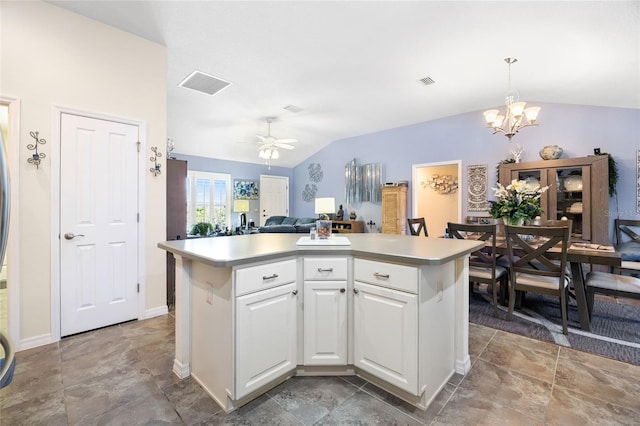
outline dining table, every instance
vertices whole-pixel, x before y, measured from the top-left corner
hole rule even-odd
[[[586,331],[590,331],[590,325],[591,315],[588,309],[584,276],[583,265],[589,264],[592,269],[596,265],[601,265],[601,268],[619,267],[621,264],[621,256],[619,252],[614,251],[612,246],[593,244],[586,242],[579,241],[570,242],[567,251],[567,261],[570,265],[573,287],[578,310],[580,324],[582,329]],[[502,236],[496,239],[496,254],[503,256],[507,256],[508,252],[506,240]],[[561,248],[556,246],[547,251],[547,255],[549,259],[558,260],[561,254]]]

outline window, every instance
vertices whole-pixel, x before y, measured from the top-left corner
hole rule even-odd
[[[201,222],[210,222],[215,228],[218,227],[223,230],[230,226],[231,186],[230,174],[193,171],[188,171],[187,178],[187,231],[189,231],[194,224]]]

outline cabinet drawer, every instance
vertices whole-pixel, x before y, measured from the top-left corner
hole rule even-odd
[[[418,293],[418,268],[414,267],[383,262],[373,261],[361,259],[354,259],[354,280],[399,290],[416,294]]]
[[[338,279],[347,280],[347,258],[339,258],[320,257],[316,258],[304,258],[304,280],[334,280]]]
[[[236,270],[236,294],[237,296],[269,288],[296,281],[296,262],[294,258],[290,260],[277,262],[240,269]]]

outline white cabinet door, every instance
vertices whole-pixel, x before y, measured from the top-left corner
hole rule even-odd
[[[414,395],[419,396],[418,381],[418,328],[417,295],[354,281],[354,365],[370,373],[383,380]]]
[[[297,344],[296,339],[296,313],[297,297],[296,282],[241,296],[236,298],[235,385],[235,392],[234,399],[240,399],[255,390],[295,369],[297,364],[296,353]]]
[[[347,295],[346,291],[347,281],[306,281],[304,291],[304,365],[347,365]]]

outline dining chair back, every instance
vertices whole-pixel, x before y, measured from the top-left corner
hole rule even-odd
[[[570,276],[566,274],[568,244],[571,231],[571,221],[555,221],[551,227],[547,221],[536,224],[541,226],[515,226],[505,225],[510,269],[510,282],[509,307],[506,320],[510,320],[515,305],[516,291],[523,291],[554,295],[560,298],[562,324],[563,333],[567,335],[567,289],[569,284]],[[552,260],[548,255],[549,250],[560,250],[559,260]]]
[[[498,318],[498,299],[497,295],[498,287],[500,288],[501,300],[504,300],[506,295],[508,282],[508,274],[506,268],[496,264],[496,242],[497,226],[495,223],[491,224],[468,224],[454,223],[448,222],[448,228],[450,237],[460,239],[472,239],[486,242],[486,247],[471,253],[469,261],[469,283],[484,283],[492,287],[493,297],[494,316]]]
[[[615,219],[614,224],[616,239],[615,250],[621,254],[621,266],[618,268],[614,268],[614,272],[629,274],[636,276],[640,273],[640,220]]]
[[[424,236],[428,238],[428,233],[424,217],[419,218],[409,218],[407,219],[409,231],[412,236],[419,236],[421,232],[424,232]]]

